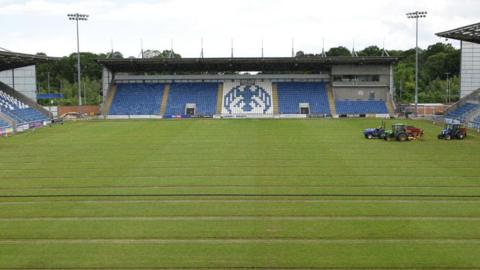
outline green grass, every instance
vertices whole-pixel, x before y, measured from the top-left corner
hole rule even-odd
[[[107,268],[251,268],[319,269],[332,268],[406,268],[429,269],[480,268],[480,137],[472,132],[465,141],[438,141],[435,136],[441,128],[426,122],[409,122],[426,130],[424,140],[402,143],[363,139],[361,130],[379,125],[379,120],[269,120],[106,121],[76,122],[0,139],[0,268]]]

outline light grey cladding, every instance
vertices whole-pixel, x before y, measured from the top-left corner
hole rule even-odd
[[[461,70],[461,97],[467,96],[467,95],[480,88],[480,44],[476,44],[467,42],[462,42]]]
[[[24,95],[33,100],[36,101],[37,88],[36,81],[36,68],[33,64],[32,66],[30,66],[19,68],[12,70],[8,70],[0,72],[0,81],[4,83],[13,88]]]

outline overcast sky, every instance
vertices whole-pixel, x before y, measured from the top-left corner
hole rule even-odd
[[[67,19],[67,13],[79,12],[89,14],[91,19],[80,24],[81,50],[98,53],[110,51],[112,47],[127,56],[139,56],[142,38],[145,49],[169,49],[172,40],[175,51],[186,57],[196,57],[200,56],[201,40],[203,36],[205,57],[230,56],[230,41],[234,40],[235,56],[260,56],[262,39],[264,40],[265,56],[289,56],[291,52],[291,39],[295,39],[295,49],[317,53],[321,52],[323,38],[326,48],[342,45],[352,49],[354,43],[357,50],[373,44],[382,47],[384,42],[386,49],[404,49],[414,47],[415,23],[405,17],[405,13],[417,10],[429,12],[428,17],[420,22],[420,45],[424,47],[432,43],[445,40],[436,37],[434,33],[480,21],[480,0],[290,0],[140,0],[136,1],[86,0],[78,1],[56,0],[0,0],[0,46],[9,50],[28,53],[44,52],[53,56],[62,56],[76,50],[75,24]],[[459,42],[451,42],[457,47]]]

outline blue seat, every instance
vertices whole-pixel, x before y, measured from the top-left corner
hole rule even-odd
[[[171,83],[165,114],[170,115],[181,115],[185,114],[186,104],[195,104],[196,108],[195,114],[203,116],[213,116],[216,112],[218,83]]]
[[[132,84],[129,83],[125,84],[118,84],[116,93],[114,97],[110,108],[109,115],[156,115],[160,114],[160,106],[164,91],[164,84],[153,83],[145,84]]]
[[[480,105],[479,104],[469,103],[465,103],[465,104],[450,112],[445,115],[446,118],[449,118],[458,120],[464,122],[469,114],[478,109],[480,109]]]
[[[386,105],[384,101],[380,100],[336,100],[335,102],[337,114],[342,115],[351,115],[372,114],[388,114],[388,110]]]
[[[47,121],[48,117],[39,111],[35,109],[30,107],[19,100],[0,90],[0,111],[8,116],[14,120],[17,124],[21,124],[33,122]]]
[[[6,111],[4,113],[20,124],[34,122],[47,121],[48,119],[47,117],[38,111],[34,109],[30,108],[25,108],[27,109],[21,109]]]
[[[282,82],[277,84],[278,106],[280,114],[299,114],[299,103],[309,103],[310,114],[331,114],[329,104],[327,90],[324,82]]]

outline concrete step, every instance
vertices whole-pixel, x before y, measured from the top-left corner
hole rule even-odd
[[[389,114],[392,116],[395,114],[392,102],[391,100],[387,100],[386,102],[386,106]]]
[[[277,85],[276,83],[272,83],[272,95],[273,111],[274,115],[279,114],[278,94]]]
[[[329,103],[330,112],[332,116],[336,116],[337,115],[336,110],[335,100],[333,90],[333,88],[330,84],[327,88]]]
[[[110,110],[113,99],[116,93],[117,88],[116,85],[112,85],[109,90],[107,96],[107,97],[103,106],[102,111],[103,115],[108,115]]]
[[[217,114],[221,114],[222,113],[223,95],[223,83],[219,83],[218,89],[217,92],[217,101],[216,112]]]
[[[164,115],[165,114],[167,105],[168,99],[170,88],[170,84],[166,84],[164,88],[164,90],[161,104],[160,109],[160,115]]]

